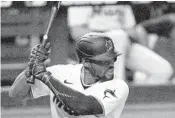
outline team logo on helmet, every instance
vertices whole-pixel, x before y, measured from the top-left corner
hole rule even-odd
[[[109,51],[113,48],[112,43],[113,42],[109,40],[105,42],[107,43],[105,45],[107,49],[107,51]]]

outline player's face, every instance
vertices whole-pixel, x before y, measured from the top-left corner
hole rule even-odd
[[[98,79],[104,79],[108,80],[113,79],[114,71],[114,61],[112,60],[110,61],[98,61],[97,63],[93,63],[93,67],[95,70],[96,75],[100,78]]]

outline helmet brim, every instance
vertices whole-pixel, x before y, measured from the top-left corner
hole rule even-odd
[[[110,51],[96,56],[91,57],[92,60],[101,61],[109,61],[113,60],[119,56],[123,54],[116,52],[118,51]]]

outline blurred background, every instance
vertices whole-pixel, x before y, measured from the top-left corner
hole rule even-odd
[[[37,44],[42,42],[42,36],[44,35],[50,16],[51,8],[55,2],[53,1],[1,1],[1,118],[46,118],[50,117],[49,100],[48,96],[33,100],[29,100],[19,101],[20,100],[8,97],[8,91],[14,80],[21,71],[26,68],[31,48]],[[98,28],[105,28],[112,24],[107,23],[103,26],[99,26],[95,23],[99,21],[98,17],[94,18],[94,14],[100,14],[106,17],[115,18],[117,22],[113,23],[112,25],[128,28],[132,27],[137,24],[146,20],[171,13],[175,13],[175,1],[98,1],[87,1],[85,2],[63,1],[60,9],[56,17],[50,32],[49,36],[51,43],[52,50],[50,60],[50,65],[60,64],[77,63],[77,59],[75,53],[75,41],[79,39],[83,35],[93,30],[89,29]],[[133,78],[133,71],[126,69],[127,81],[130,88],[129,96],[121,118],[128,118],[132,117],[139,118],[153,118],[157,117],[162,118],[175,118],[175,86],[173,83],[162,85],[144,85],[135,84]],[[175,49],[175,45],[169,45],[169,43],[158,39],[153,50],[171,63],[174,69],[175,67]],[[171,79],[175,78],[175,73]]]

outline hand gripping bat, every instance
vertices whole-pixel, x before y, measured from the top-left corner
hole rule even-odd
[[[55,5],[52,7],[50,20],[49,21],[46,31],[43,37],[43,41],[42,44],[44,48],[49,40],[48,39],[48,35],[52,25],[55,17],[57,13],[59,10],[61,3],[61,1],[57,1]],[[35,77],[34,79],[32,71],[33,67],[33,63],[32,62],[36,61],[33,59],[30,60],[31,63],[29,63],[29,70],[27,76],[31,76],[29,77],[28,78],[27,83],[34,84],[35,82]]]

